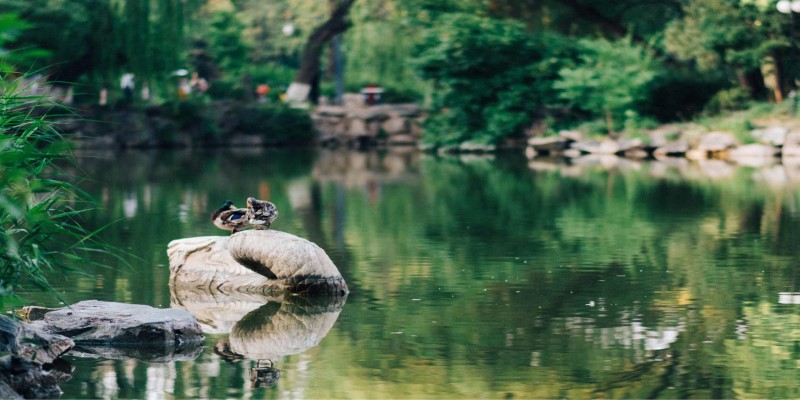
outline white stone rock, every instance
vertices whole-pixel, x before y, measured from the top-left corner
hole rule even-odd
[[[737,138],[732,134],[727,132],[715,131],[706,134],[702,136],[698,145],[697,149],[701,152],[709,154],[724,152],[737,146]]]
[[[563,150],[566,149],[570,140],[566,138],[557,136],[549,136],[545,137],[532,137],[527,140],[529,148],[533,148],[538,154],[545,154]]]
[[[666,143],[662,145],[655,149],[654,154],[655,158],[660,158],[674,156],[682,156],[689,151],[689,145],[684,141],[677,141],[679,142]]]
[[[314,295],[344,295],[349,291],[338,270],[325,252],[314,243],[291,234],[271,229],[242,231],[227,237],[197,237],[172,241],[168,247],[171,277],[170,284],[176,287],[204,286],[213,291],[228,292],[296,293]]]
[[[601,155],[613,155],[620,151],[619,145],[615,141],[609,140],[603,140],[599,141],[593,140],[588,141],[579,141],[572,144],[572,147],[586,153]]]
[[[368,130],[367,125],[363,119],[350,119],[348,123],[347,134],[349,136],[363,136],[368,134]]]
[[[750,144],[741,146],[729,151],[729,158],[740,163],[744,163],[748,162],[748,159],[761,158],[773,159],[780,151],[774,146],[762,144]]]
[[[391,135],[400,134],[404,134],[410,132],[409,121],[405,118],[395,116],[390,118],[382,123],[382,128],[387,134]]]
[[[785,138],[790,129],[782,126],[772,126],[766,128],[758,129],[751,131],[751,135],[755,138],[761,143],[774,146],[781,146],[784,144]]]

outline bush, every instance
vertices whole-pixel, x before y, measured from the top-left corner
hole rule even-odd
[[[569,101],[573,107],[590,112],[596,117],[605,117],[607,124],[607,129],[611,134],[618,129],[625,119],[626,111],[635,110],[635,105],[646,97],[646,88],[656,75],[651,68],[651,61],[645,50],[633,44],[628,40],[620,40],[613,42],[601,39],[597,40],[584,39],[580,41],[581,51],[581,63],[573,68],[564,68],[559,71],[560,78],[554,85],[562,99]]]
[[[551,83],[558,77],[558,71],[570,65],[574,58],[574,50],[565,38],[555,35],[530,35],[521,23],[464,14],[444,15],[439,24],[430,30],[416,51],[414,64],[422,77],[433,82],[430,117],[426,126],[426,141],[433,144],[448,144],[467,141],[482,143],[496,143],[504,137],[522,135],[522,128],[529,125],[537,111],[559,101]]]
[[[712,97],[729,83],[722,77],[717,77],[699,74],[695,71],[685,71],[662,74],[654,79],[647,90],[647,98],[638,107],[643,115],[651,116],[662,122],[666,122],[678,120],[687,120],[701,112]]]
[[[705,108],[705,112],[714,114],[726,111],[743,110],[750,104],[751,98],[749,91],[740,87],[735,87],[733,88],[725,89],[718,92],[710,99]]]
[[[219,133],[217,128],[218,124],[208,111],[210,106],[197,99],[192,99],[188,101],[170,101],[163,104],[159,108],[163,113],[164,116],[174,120],[178,130],[195,132],[201,140],[212,142],[216,140]],[[172,134],[175,132],[162,132],[162,134]]]
[[[312,141],[315,137],[312,120],[306,110],[296,109],[280,104],[276,105],[267,104],[263,105],[252,105],[236,108],[234,118],[238,121],[237,130],[243,133],[259,134],[263,136],[267,144],[303,144]]]

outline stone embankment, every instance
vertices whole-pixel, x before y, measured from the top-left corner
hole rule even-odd
[[[541,156],[573,158],[588,154],[599,155],[613,155],[631,158],[649,158],[683,157],[692,160],[717,159],[732,161],[744,165],[757,165],[774,162],[786,157],[800,157],[800,127],[793,127],[786,125],[774,125],[750,131],[744,142],[732,133],[721,131],[703,132],[695,130],[682,130],[675,127],[665,126],[650,132],[644,140],[639,138],[617,139],[587,139],[580,132],[564,131],[555,136],[529,138],[526,154],[530,159]]]
[[[401,104],[387,104],[368,106],[358,99],[347,96],[343,106],[323,105],[316,108],[311,114],[315,129],[319,135],[319,141],[324,145],[336,145],[343,144],[360,147],[378,144],[399,145],[417,145],[422,135],[421,125],[424,120],[424,115],[419,105],[413,103]]]

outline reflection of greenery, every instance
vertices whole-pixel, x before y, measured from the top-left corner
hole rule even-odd
[[[796,186],[771,187],[752,178],[762,172],[742,168],[723,178],[709,179],[697,165],[669,169],[655,163],[615,169],[576,165],[544,170],[529,169],[526,159],[510,157],[464,161],[449,159],[356,153],[332,163],[310,152],[208,153],[204,151],[121,153],[102,158],[82,156],[78,165],[94,179],[82,186],[100,200],[105,210],[86,216],[89,227],[122,218],[106,235],[110,242],[131,247],[142,259],[131,269],[97,270],[97,279],[70,281],[68,297],[126,301],[165,306],[169,301],[166,243],[180,237],[226,234],[207,222],[209,213],[225,198],[240,201],[249,195],[272,199],[282,212],[273,227],[309,238],[326,250],[346,278],[352,292],[333,329],[316,348],[274,360],[283,377],[271,391],[246,389],[248,361],[229,364],[207,350],[194,362],[160,366],[174,382],[175,396],[214,397],[278,397],[291,390],[313,398],[402,397],[500,397],[512,392],[515,397],[734,397],[734,391],[775,357],[759,351],[768,348],[792,355],[794,311],[777,308],[760,320],[750,302],[774,302],[776,292],[795,291],[797,216],[791,211],[800,205]],[[112,364],[121,386],[119,397],[142,397],[153,366]],[[93,382],[103,368],[79,362],[75,380],[64,385],[68,397],[81,397],[81,382]],[[784,386],[793,372],[784,360],[774,367],[774,393],[795,394]],[[744,340],[736,339],[737,326],[747,324]],[[756,388],[742,395],[769,396],[764,389]],[[751,352],[762,362],[740,362]],[[651,338],[659,338],[664,347],[652,347]]]
[[[765,301],[745,305],[739,324],[746,327],[746,332],[742,332],[739,337],[731,336],[725,340],[725,353],[715,355],[718,362],[731,366],[731,376],[733,383],[733,391],[737,398],[798,398],[800,391],[796,384],[800,376],[797,368],[800,363],[800,352],[797,345],[800,340],[800,324],[800,316],[796,309],[782,309]]]
[[[534,350],[552,368],[572,367],[577,381],[528,393],[533,397],[591,396],[589,389],[636,397],[670,392],[660,386],[665,379],[672,385],[681,385],[670,361],[638,365],[614,364],[612,370],[640,371],[643,388],[629,383],[617,391],[590,382],[614,382],[615,376],[603,376],[610,354],[598,347],[600,336],[584,343],[574,337],[565,340],[561,351],[553,352],[542,341],[557,334],[557,319],[585,308],[585,302],[602,298],[608,315],[587,323],[587,329],[624,324],[631,318],[655,327],[662,325],[663,304],[677,304],[682,315],[687,304],[703,309],[705,329],[691,329],[676,346],[711,339],[718,345],[735,326],[737,299],[766,296],[791,282],[789,250],[794,225],[787,221],[783,203],[794,198],[793,190],[753,189],[752,170],[742,169],[730,178],[714,181],[690,171],[683,177],[652,178],[649,166],[627,172],[586,168],[576,177],[554,172],[530,172],[510,163],[483,161],[467,163],[425,158],[420,183],[379,183],[382,199],[376,203],[360,187],[346,190],[346,239],[354,260],[364,260],[348,266],[356,297],[365,290],[384,307],[367,311],[368,328],[361,319],[351,325],[345,311],[339,323],[360,346],[358,360],[391,346],[397,360],[393,363],[382,357],[363,365],[364,371],[389,370],[383,378],[408,388],[409,396],[424,388],[425,377],[441,375],[439,362],[444,356],[446,368],[456,368],[463,363],[484,363],[496,356],[504,361],[481,366],[482,374],[504,382],[545,382],[562,373],[555,369],[537,379],[521,378]],[[707,376],[728,365],[709,365],[710,359],[684,356],[696,365],[680,366]],[[766,286],[750,284],[761,279],[763,265],[774,275]],[[430,314],[414,298],[433,303]],[[331,203],[340,190],[323,191]],[[568,392],[569,388],[580,387],[583,381],[586,392]],[[415,375],[405,376],[405,369],[415,369],[423,365]],[[404,333],[393,340],[387,333],[395,331]],[[488,397],[493,389],[474,389]],[[766,248],[758,238],[766,238],[772,248]],[[513,347],[503,344],[512,335]],[[355,299],[347,307],[358,307]]]

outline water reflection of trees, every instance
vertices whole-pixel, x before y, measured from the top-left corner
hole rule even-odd
[[[667,350],[680,361],[667,361],[661,372],[650,375],[651,385],[636,393],[639,398],[663,389],[658,382],[665,381],[689,395],[688,388],[715,397],[732,395],[724,383],[730,362],[712,356],[732,333],[740,330],[743,299],[774,299],[776,292],[796,287],[793,270],[796,264],[797,188],[792,166],[771,166],[766,169],[736,168],[717,163],[685,164],[637,163],[634,168],[594,164],[527,170],[512,162],[426,158],[420,161],[420,184],[383,187],[384,200],[372,205],[361,192],[347,192],[348,218],[346,237],[352,245],[354,275],[368,295],[386,303],[386,314],[371,331],[413,330],[435,342],[454,368],[462,361],[484,363],[495,353],[505,362],[486,366],[494,377],[514,374],[531,362],[557,369],[573,364],[576,376],[588,370],[587,387],[615,377],[602,378],[603,370],[634,371],[648,360],[646,341],[609,341],[609,336],[672,335]],[[430,326],[431,315],[414,316],[419,311],[410,298],[441,299],[449,297],[461,300],[436,307],[438,327]],[[595,317],[580,316],[589,301],[606,305],[606,313]],[[571,331],[560,347],[541,342]],[[417,346],[399,339],[411,363]],[[351,332],[356,341],[369,340],[360,324]],[[610,342],[624,354],[609,358],[604,345]],[[488,288],[488,299],[470,293],[475,286]],[[384,346],[379,335],[373,338],[376,353]],[[464,324],[468,321],[494,321],[490,324]],[[543,396],[564,394],[556,391],[536,393]],[[367,371],[383,366],[366,363]],[[792,344],[776,342],[776,346],[790,348]],[[606,365],[610,359],[622,364]],[[561,356],[575,360],[557,360]]]
[[[219,234],[206,220],[206,215],[220,200],[266,192],[282,210],[275,228],[307,237],[325,249],[346,277],[353,294],[322,349],[286,358],[283,370],[315,384],[302,388],[307,397],[419,397],[444,391],[469,397],[489,397],[510,392],[522,397],[717,397],[756,396],[798,397],[787,385],[795,375],[794,327],[798,313],[793,306],[776,306],[778,292],[800,292],[796,277],[799,197],[796,169],[792,164],[743,169],[720,163],[640,162],[589,159],[564,165],[499,155],[494,159],[438,158],[416,154],[319,152],[238,154],[148,153],[115,154],[112,159],[82,159],[79,165],[95,179],[84,184],[106,209],[88,218],[99,227],[114,218],[123,221],[107,233],[110,241],[145,249],[131,271],[97,270],[98,279],[79,279],[76,295],[163,305],[169,303],[166,243],[180,237]],[[186,395],[227,397],[221,389],[190,389],[223,381],[246,385],[246,368],[219,369],[220,358],[204,353],[194,365],[181,365],[173,372]],[[318,368],[303,367],[313,359]]]

